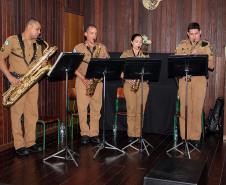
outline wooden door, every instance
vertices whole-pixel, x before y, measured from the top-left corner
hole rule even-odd
[[[64,31],[64,51],[69,52],[73,51],[74,46],[78,44],[79,43],[84,42],[84,30],[83,32],[84,26],[84,16],[78,15],[72,13],[66,12],[64,12],[64,24],[65,22]],[[69,80],[69,88],[71,87],[75,87],[75,80],[73,79],[74,80]]]

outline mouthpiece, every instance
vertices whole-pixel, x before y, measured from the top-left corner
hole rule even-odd
[[[42,37],[38,37],[36,40],[38,44],[43,44],[44,43],[44,39]]]

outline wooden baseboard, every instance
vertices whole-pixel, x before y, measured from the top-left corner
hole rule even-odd
[[[0,152],[10,149],[14,147],[13,142],[6,144],[0,146]]]

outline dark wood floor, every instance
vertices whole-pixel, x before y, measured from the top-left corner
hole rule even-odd
[[[0,184],[31,185],[81,185],[142,185],[144,176],[148,173],[155,163],[163,158],[168,157],[166,154],[166,150],[172,147],[172,140],[171,136],[149,134],[145,138],[154,145],[154,149],[149,151],[151,152],[149,157],[144,153],[138,153],[131,149],[127,153],[126,155],[119,155],[119,153],[111,150],[105,149],[98,155],[96,160],[92,159],[96,148],[91,144],[83,146],[80,145],[80,139],[77,135],[74,139],[74,143],[70,147],[78,153],[80,157],[76,158],[79,164],[78,168],[74,165],[72,161],[66,161],[59,159],[52,159],[48,160],[49,163],[43,163],[42,160],[44,156],[48,156],[57,151],[56,142],[51,142],[56,140],[55,136],[48,138],[49,142],[46,153],[37,154],[33,154],[26,157],[19,157],[15,156],[14,151],[10,150],[0,153]],[[201,153],[195,152],[192,153],[192,159],[199,160],[207,160],[208,174],[209,174],[208,185],[226,185],[226,167],[225,163],[226,151],[226,143],[222,143],[221,136],[213,135],[206,137]],[[107,133],[107,140],[111,143],[116,143],[119,148],[123,146],[128,142],[125,133],[119,133],[116,139],[109,133]],[[180,158],[181,156],[176,156]]]

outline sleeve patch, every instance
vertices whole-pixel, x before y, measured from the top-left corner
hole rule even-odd
[[[7,39],[4,44],[4,45],[8,46],[6,45],[9,45],[9,41]]]

